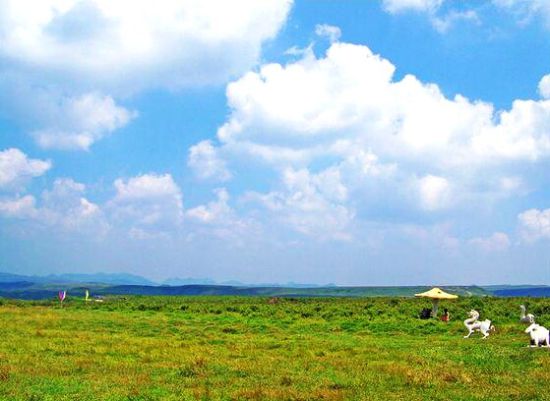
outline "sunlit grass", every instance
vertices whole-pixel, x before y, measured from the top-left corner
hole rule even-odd
[[[199,297],[133,297],[109,299],[102,304],[69,300],[62,309],[56,303],[4,302],[0,309],[0,400],[140,400],[251,399],[282,400],[353,399],[414,400],[435,399],[469,400],[478,399],[507,400],[550,399],[547,390],[550,377],[550,351],[546,349],[527,349],[528,339],[518,321],[519,304],[526,301],[529,311],[539,316],[540,323],[550,322],[550,300],[471,298],[448,303],[452,319],[450,323],[418,320],[416,315],[426,302],[413,299],[285,299],[271,306],[265,298]],[[498,330],[486,341],[478,336],[465,340],[462,321],[473,306],[493,320]]]

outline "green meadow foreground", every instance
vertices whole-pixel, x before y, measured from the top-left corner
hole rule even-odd
[[[550,349],[526,349],[529,339],[519,321],[519,304],[524,303],[541,325],[550,326],[550,299],[463,298],[441,304],[451,311],[451,323],[420,320],[415,315],[430,302],[410,298],[282,299],[271,305],[266,298],[210,297],[129,297],[108,299],[103,303],[88,303],[71,298],[62,309],[54,302],[0,301],[0,400],[7,400],[277,400],[379,400],[531,400],[550,400]],[[478,332],[469,339],[461,338],[467,332],[461,322],[472,307],[481,312],[481,319],[490,318],[497,327],[488,340],[481,340]]]

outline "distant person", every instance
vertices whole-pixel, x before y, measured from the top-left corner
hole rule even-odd
[[[430,319],[431,317],[431,309],[427,308],[425,308],[421,310],[420,315],[419,314],[420,319]]]
[[[442,320],[440,321],[448,322],[450,318],[450,316],[448,311],[449,310],[445,308],[443,313],[440,319]]]

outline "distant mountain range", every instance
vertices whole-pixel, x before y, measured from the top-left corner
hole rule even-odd
[[[0,272],[0,283],[17,282],[23,282],[21,281],[44,284],[60,284],[83,283],[92,283],[118,285],[158,285],[158,284],[140,276],[124,273],[106,273],[84,274],[64,274],[41,276],[30,276],[7,273]]]
[[[312,284],[308,284],[289,282],[285,284],[275,283],[263,283],[251,285],[235,280],[218,282],[209,278],[169,278],[160,283],[155,282],[138,275],[123,273],[104,273],[82,274],[62,274],[42,276],[32,275],[22,275],[0,272],[0,283],[27,282],[45,284],[58,284],[91,283],[116,285],[169,286],[204,285],[239,286],[258,287],[280,287],[303,288],[332,287],[336,285],[330,283],[325,285]]]
[[[504,288],[493,290],[494,296],[507,297],[522,297],[526,296],[531,297],[550,297],[550,286],[539,287],[533,286],[529,286],[521,288],[516,287]]]
[[[322,296],[326,297],[395,296],[412,296],[416,293],[425,291],[429,286],[395,286],[379,287],[357,286],[337,286],[330,284],[324,286],[290,283],[285,285],[275,284],[247,285],[236,281],[217,283],[212,279],[172,278],[164,281],[161,285],[140,276],[123,273],[67,274],[41,276],[31,276],[6,273],[0,273],[0,297],[23,299],[37,299],[54,298],[60,289],[67,289],[71,295],[83,296],[85,289],[89,289],[95,295],[231,295],[254,296],[288,296],[301,297]],[[525,296],[550,297],[550,287],[526,285],[520,286],[496,285],[494,286],[444,286],[445,290],[461,296]]]

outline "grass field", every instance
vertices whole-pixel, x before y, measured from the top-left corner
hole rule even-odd
[[[103,303],[84,304],[81,300],[70,299],[63,308],[52,302],[0,301],[0,400],[244,400],[427,400],[541,400],[550,399],[550,349],[527,349],[528,337],[518,322],[519,304],[524,303],[543,325],[550,326],[550,299],[513,299],[470,297],[444,303],[451,313],[451,323],[418,320],[415,315],[430,302],[411,298],[283,299],[276,304],[269,304],[266,298],[244,297],[130,297],[108,299]],[[481,340],[479,333],[467,340],[462,322],[471,307],[480,310],[482,319],[491,317],[498,330],[487,340]]]

